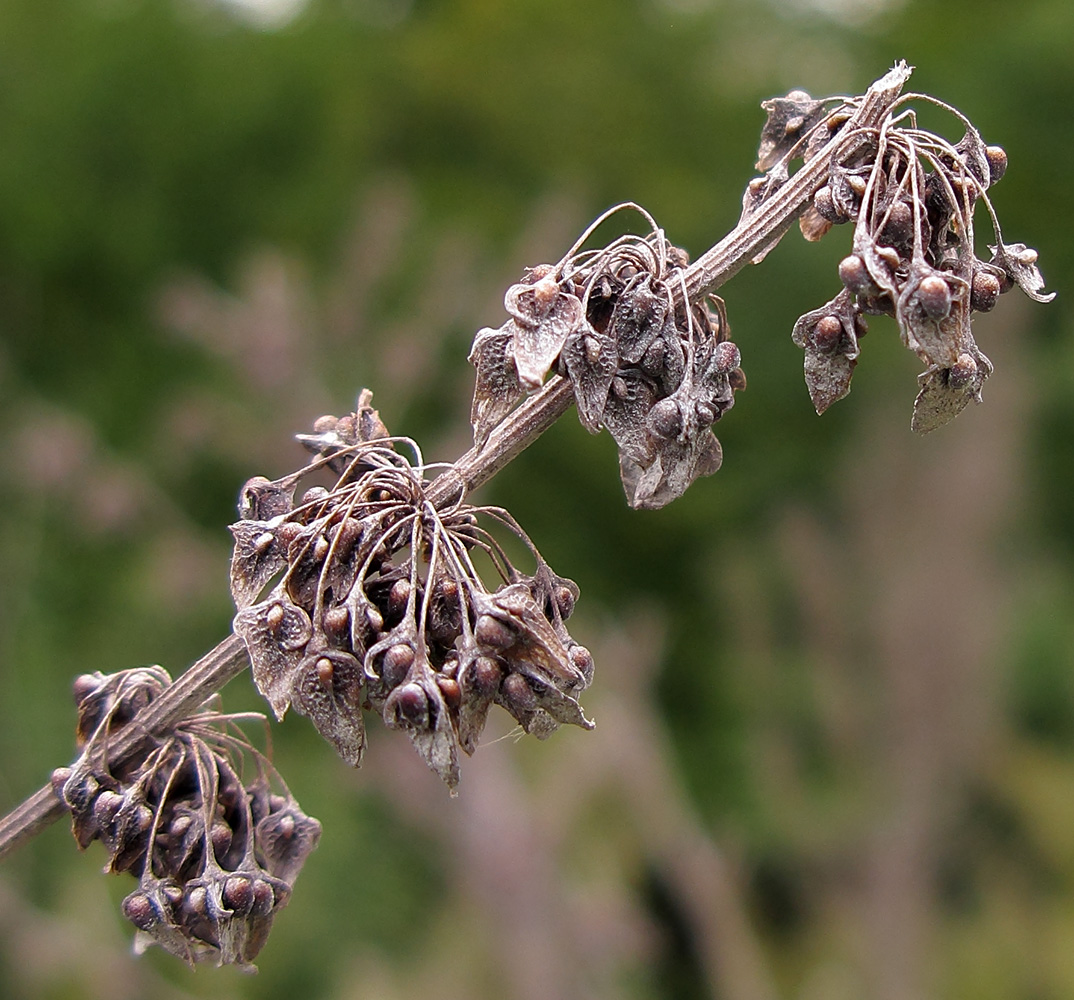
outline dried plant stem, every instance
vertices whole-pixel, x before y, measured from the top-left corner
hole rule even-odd
[[[757,256],[775,244],[799,216],[825,178],[833,157],[846,157],[861,140],[859,129],[877,127],[892,107],[911,71],[902,63],[872,85],[841,130],[777,192],[685,271],[684,279],[674,292],[695,301],[718,288]],[[570,382],[556,375],[501,422],[481,448],[472,448],[431,484],[427,497],[438,506],[456,502],[485,483],[520,454],[565,413],[574,399]],[[233,634],[204,656],[137,716],[116,740],[115,753],[118,760],[137,749],[145,734],[164,732],[247,667],[248,662],[243,642]],[[43,787],[0,821],[0,860],[67,812],[49,786]]]

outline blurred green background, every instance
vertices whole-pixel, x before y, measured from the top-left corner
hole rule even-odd
[[[325,833],[259,961],[259,975],[184,966],[156,950],[136,960],[118,905],[131,880],[100,875],[101,849],[81,855],[61,822],[0,867],[0,997],[37,998],[610,998],[1047,1000],[1074,996],[1074,325],[1069,306],[1074,8],[1067,0],[790,0],[308,0],[1,0],[0,34],[0,810],[16,804],[73,754],[72,676],[157,661],[176,674],[228,632],[228,525],[240,484],[252,474],[281,475],[305,460],[291,437],[323,412],[344,413],[367,385],[390,429],[419,438],[431,460],[465,451],[472,371],[464,360],[475,329],[503,322],[502,293],[526,266],[558,258],[594,215],[618,200],[637,200],[695,257],[736,222],[763,118],[758,101],[798,86],[816,94],[857,94],[901,57],[918,67],[910,85],[959,106],[1011,159],[994,199],[1007,238],[1036,246],[1056,303],[1040,307],[1013,293],[977,324],[979,343],[997,365],[981,405],[926,439],[908,431],[917,367],[888,320],[874,320],[850,397],[819,420],[811,409],[789,332],[797,316],[832,296],[846,231],[809,246],[796,234],[723,290],[750,384],[720,428],[725,467],[660,513],[625,509],[611,439],[590,436],[568,415],[484,492],[516,514],[554,567],[583,588],[572,631],[597,657],[592,733],[560,731],[545,745],[504,735],[465,763],[460,798],[452,801],[398,735],[375,730],[366,767],[349,772],[300,717],[274,728],[275,763]],[[257,705],[245,676],[225,690],[228,709]]]

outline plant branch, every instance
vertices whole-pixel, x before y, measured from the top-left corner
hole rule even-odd
[[[841,129],[788,182],[685,271],[683,283],[674,289],[676,295],[695,301],[717,289],[753,259],[778,242],[824,182],[832,161],[852,153],[854,145],[862,142],[861,129],[877,128],[893,105],[909,75],[910,68],[901,63],[871,86]],[[428,499],[438,506],[448,506],[486,483],[530,445],[566,412],[574,398],[569,380],[555,375],[537,392],[504,418],[481,447],[469,450],[429,486]],[[245,648],[240,638],[231,635],[200,659],[118,734],[114,748],[117,761],[137,751],[148,734],[161,734],[190,713],[249,665]],[[67,812],[50,787],[45,785],[0,821],[0,860],[31,839]]]

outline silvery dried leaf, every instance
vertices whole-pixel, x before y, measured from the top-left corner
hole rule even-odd
[[[461,700],[459,711],[458,738],[460,746],[468,754],[472,755],[476,751],[478,738],[483,730],[490,708],[499,689],[503,671],[498,660],[485,654],[472,642],[460,643],[459,650],[460,663],[458,672]]]
[[[614,377],[603,415],[603,423],[617,444],[621,455],[627,456],[632,462],[647,464],[653,452],[645,424],[647,415],[658,398],[656,390],[652,383],[638,371],[629,369],[620,372]]]
[[[241,609],[233,620],[233,630],[245,643],[251,662],[253,679],[259,691],[272,707],[278,720],[282,720],[291,702],[292,675],[298,668],[313,633],[311,622],[306,612],[289,601],[286,597],[277,591],[264,602]]]
[[[508,291],[504,302],[513,318],[504,328],[510,327],[512,332],[511,350],[519,380],[523,388],[532,390],[540,386],[559,355],[568,336],[582,325],[585,311],[576,295],[558,290],[548,277],[535,285],[515,284]],[[550,285],[546,291],[543,286],[546,281]]]
[[[954,148],[960,154],[962,161],[967,169],[980,185],[982,189],[986,189],[990,183],[990,170],[986,150],[986,145],[976,128],[968,124],[964,135]]]
[[[323,649],[308,654],[291,675],[291,702],[296,711],[311,719],[320,734],[346,763],[355,767],[360,765],[365,745],[365,734],[361,711],[363,670],[355,656],[341,650]]]
[[[518,663],[518,672],[525,676],[535,696],[538,708],[545,712],[558,723],[575,725],[587,730],[592,730],[595,724],[584,716],[581,706],[575,698],[554,685],[547,682],[547,678],[525,661]]]
[[[624,363],[632,365],[639,363],[653,340],[665,332],[665,326],[674,326],[673,318],[669,316],[670,309],[666,290],[658,284],[655,288],[649,272],[640,272],[621,293],[615,305],[608,331],[615,342],[618,354]]]
[[[805,350],[804,367],[805,379],[811,400],[818,414],[822,413],[833,403],[849,394],[852,374],[859,355],[858,336],[859,319],[851,293],[845,287],[839,294],[819,308],[805,314],[796,322],[792,332],[792,342]],[[819,337],[817,333],[818,325],[825,320],[832,329],[825,328]],[[828,317],[838,320],[839,326],[834,328]]]
[[[833,226],[832,222],[822,216],[811,203],[802,213],[799,217],[799,227],[802,235],[808,242],[817,242],[827,234]]]
[[[983,383],[993,372],[993,366],[987,357],[977,348],[960,356],[954,367],[946,368],[935,365],[917,377],[921,388],[915,401],[911,427],[916,433],[925,434],[937,429],[956,417],[971,401],[980,403]]]
[[[498,330],[484,328],[477,333],[469,357],[477,372],[471,415],[475,444],[479,447],[485,443],[491,431],[511,410],[523,394],[514,359],[510,352],[515,326],[510,321]]]
[[[1038,252],[1022,243],[1002,244],[988,247],[993,254],[990,262],[1004,269],[1012,282],[1018,285],[1024,293],[1034,300],[1042,303],[1051,301],[1055,296],[1054,292],[1047,294],[1042,293],[1045,282],[1037,266]]]
[[[756,169],[766,171],[787,155],[796,144],[826,117],[825,100],[813,100],[805,91],[793,90],[784,97],[762,101],[761,106],[767,113],[767,120],[762,129]]]
[[[954,364],[961,353],[975,347],[970,327],[969,284],[951,271],[939,272],[922,263],[914,267],[909,278],[904,283],[896,301],[896,317],[905,344],[930,365],[949,367]],[[946,315],[930,315],[926,293],[927,286],[937,284],[937,278],[945,283],[950,304]]]
[[[722,448],[710,429],[681,441],[674,439],[654,439],[654,455],[647,463],[636,463],[626,453],[620,452],[620,466],[621,478],[629,506],[635,509],[659,509],[682,495],[696,479],[715,473],[722,463]]]
[[[292,797],[283,807],[263,817],[257,822],[254,835],[258,856],[267,871],[272,875],[288,883],[293,883],[308,856],[317,846],[321,833],[321,823],[304,813]]]
[[[247,481],[240,492],[240,498],[238,508],[240,517],[245,520],[268,521],[291,512],[293,505],[294,480],[290,477],[277,481],[271,481],[262,476],[255,476]]]
[[[275,535],[276,522],[257,520],[242,520],[228,527],[235,540],[230,569],[230,586],[234,603],[238,609],[247,607],[255,602],[268,582],[287,565],[287,552],[278,542]]]
[[[563,347],[562,356],[573,388],[580,421],[590,433],[597,433],[601,429],[604,410],[610,388],[618,363],[618,357],[614,341],[606,334],[584,322],[567,339]]]

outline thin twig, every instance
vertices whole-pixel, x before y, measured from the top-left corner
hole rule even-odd
[[[823,182],[833,158],[846,156],[861,139],[860,129],[877,128],[894,103],[911,71],[902,63],[873,84],[840,131],[777,192],[690,267],[674,294],[695,301],[721,286],[763,250],[772,246],[795,221]],[[432,483],[427,496],[437,507],[455,503],[486,482],[519,455],[566,412],[574,398],[569,380],[555,376],[501,422],[481,448],[472,448]],[[249,662],[242,641],[232,634],[197,662],[140,713],[121,733],[114,749],[119,760],[141,745],[146,734],[161,734],[198,707],[209,696],[246,668]],[[0,860],[67,812],[49,786],[44,786],[0,821]]]

